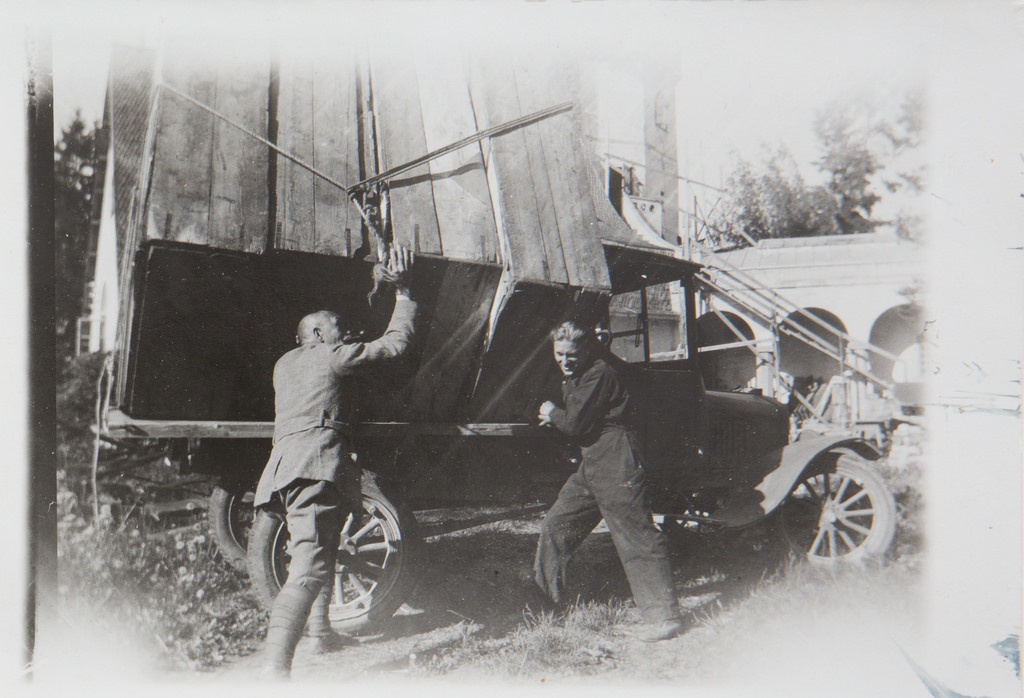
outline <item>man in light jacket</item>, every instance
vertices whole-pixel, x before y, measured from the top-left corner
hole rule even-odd
[[[338,314],[323,310],[309,314],[299,322],[296,340],[299,346],[282,356],[274,367],[275,411],[274,446],[255,492],[254,506],[272,506],[284,510],[289,536],[290,563],[287,580],[272,605],[266,643],[266,675],[288,677],[296,646],[309,619],[309,634],[319,642],[332,636],[328,614],[339,535],[345,516],[360,505],[361,472],[354,459],[350,425],[355,406],[351,381],[363,368],[399,357],[407,350],[415,330],[417,304],[411,299],[408,279],[414,256],[406,249],[392,247],[386,266],[377,270],[377,277],[394,285],[396,301],[389,326],[381,337],[371,342],[342,343],[343,331]]]

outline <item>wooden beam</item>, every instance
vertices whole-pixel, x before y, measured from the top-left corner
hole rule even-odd
[[[114,410],[109,413],[104,431],[115,437],[136,438],[273,438],[273,422],[144,420],[132,419],[120,411]],[[545,432],[539,428],[525,423],[442,423],[420,422],[369,422],[359,424],[354,428],[360,437],[375,438],[411,435],[511,437],[545,437]]]

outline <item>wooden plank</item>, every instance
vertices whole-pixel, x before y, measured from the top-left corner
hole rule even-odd
[[[328,63],[319,63],[313,73],[312,135],[313,139],[313,166],[348,186],[359,181],[359,150],[355,63],[341,60]],[[328,182],[316,177],[313,187],[313,209],[314,251],[318,253],[351,256],[360,245],[362,220],[346,193]]]
[[[431,304],[432,313],[420,364],[411,386],[409,418],[453,419],[469,399],[483,350],[483,340],[488,322],[491,304],[500,275],[500,271],[492,267],[446,264],[436,298]]]
[[[497,262],[497,235],[480,144],[476,143],[433,160],[429,165],[443,253],[447,258],[485,262]],[[473,110],[464,66],[454,53],[417,59],[415,68],[419,82],[426,146],[428,150],[436,150],[478,131]]]
[[[118,438],[272,438],[275,424],[270,421],[202,421],[180,420],[135,420],[117,410],[112,410],[109,414],[105,432]],[[523,422],[464,423],[452,422],[363,422],[357,426],[359,437],[376,438],[392,438],[412,434],[431,435],[505,437],[509,436],[532,437],[541,435],[535,427]]]
[[[536,143],[547,173],[548,189],[557,224],[557,231],[570,285],[593,289],[610,289],[610,283],[601,244],[596,233],[596,214],[593,201],[579,115],[573,111],[551,117],[527,128]],[[516,82],[524,112],[529,113],[573,98],[577,95],[572,82],[574,74],[567,65],[543,66],[522,61],[516,69]]]
[[[214,117],[180,98],[164,91],[160,95],[158,120],[146,223],[146,238],[163,239],[202,244],[207,244],[209,239],[211,168],[213,149]],[[169,50],[165,56],[162,77],[165,82],[205,104],[210,104],[215,94],[216,79],[212,72],[198,70],[194,64],[173,60],[176,52]]]
[[[373,64],[371,77],[381,159],[380,171],[408,162],[428,152],[423,125],[420,90],[415,72],[408,63],[382,57]],[[423,165],[390,181],[391,212],[395,241],[411,247],[416,251],[435,254],[444,254],[438,224],[429,165]]]
[[[262,252],[266,246],[268,222],[268,150],[265,145],[221,120],[214,119],[210,199],[211,211],[208,238],[208,243],[213,246],[251,252]],[[213,108],[234,122],[266,138],[269,76],[269,62],[234,59],[228,57],[218,61],[216,93]]]
[[[509,264],[513,280],[567,283],[568,278],[558,245],[556,225],[548,193],[543,193],[538,201],[538,190],[545,191],[547,183],[534,182],[534,166],[524,128],[490,139],[486,146],[490,151],[488,166],[496,171],[501,221],[510,256]],[[514,86],[514,75],[510,67],[493,63],[476,66],[470,77],[471,93],[480,129],[486,129],[523,115]]]
[[[313,125],[310,108],[313,102],[313,64],[290,54],[282,54],[279,63],[280,84],[278,102],[278,143],[281,148],[308,162],[313,158]],[[302,251],[313,251],[315,244],[314,223],[314,175],[284,157],[277,156],[277,219],[275,223],[274,245],[278,249]]]

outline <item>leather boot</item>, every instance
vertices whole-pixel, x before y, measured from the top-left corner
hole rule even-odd
[[[317,594],[298,586],[285,585],[275,599],[271,610],[268,630],[265,645],[265,656],[264,675],[268,677],[287,678],[290,674],[293,657],[312,605]]]

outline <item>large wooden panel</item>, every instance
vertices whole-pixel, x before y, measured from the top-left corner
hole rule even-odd
[[[358,126],[355,64],[349,60],[315,61],[310,57],[284,53],[279,60],[278,143],[283,149],[347,187],[360,180]],[[277,156],[277,220],[275,230],[275,246],[280,249],[346,256],[351,256],[360,245],[362,220],[344,191],[282,156]]]
[[[495,169],[501,222],[511,258],[509,264],[513,278],[518,281],[569,283],[560,243],[547,172],[535,133],[529,133],[527,127],[491,138],[485,146],[489,151],[488,167]],[[476,64],[470,78],[471,92],[480,130],[490,128],[525,115],[517,94],[515,75],[511,66],[494,61]]]
[[[341,257],[281,251],[261,255],[222,251],[200,246],[158,242],[145,246],[139,257],[138,297],[128,358],[128,381],[121,405],[131,417],[146,419],[226,420],[273,420],[272,370],[277,359],[294,346],[296,328],[301,317],[320,308],[337,311],[347,329],[363,329],[368,340],[379,336],[387,325],[394,302],[386,298],[370,309],[365,298],[370,285],[370,263]],[[452,422],[464,417],[481,361],[489,308],[502,271],[497,266],[423,257],[414,271],[413,290],[422,307],[421,330],[409,357],[363,373],[363,380],[353,385],[353,398],[360,406],[363,420]]]
[[[214,119],[213,144],[211,167],[211,205],[208,243],[213,246],[252,252],[262,251],[266,246],[268,231],[268,147],[261,142],[220,119]],[[216,91],[213,108],[234,122],[265,138],[267,133],[268,88],[270,73],[269,61],[254,62],[250,57],[232,56],[218,59]]]
[[[532,147],[540,154],[548,175],[547,182],[557,224],[558,236],[570,285],[593,289],[608,289],[610,284],[605,266],[603,252],[596,228],[596,215],[589,178],[587,153],[583,142],[580,116],[575,110],[549,117],[525,129]],[[577,75],[567,64],[539,65],[535,63],[524,62],[517,66],[516,81],[521,107],[528,114],[567,101],[577,102]]]
[[[356,71],[353,62],[320,64],[314,73],[313,133],[313,165],[348,187],[359,180],[359,138],[356,86]],[[313,189],[313,201],[315,244],[313,250],[319,253],[351,256],[360,245],[362,219],[344,191],[320,178],[316,178]]]
[[[487,262],[497,262],[498,241],[480,144],[476,143],[430,161],[429,166],[443,254],[446,258]],[[478,131],[469,91],[466,72],[462,62],[453,53],[416,59],[415,68],[419,85],[426,146],[430,151],[439,149]]]
[[[264,249],[267,236],[267,148],[254,138],[170,91],[161,89],[145,230],[147,238],[194,243],[235,250],[258,251]],[[165,50],[161,71],[161,80],[243,127],[266,137],[269,63],[236,55],[197,55],[190,47],[182,46]]]
[[[421,94],[416,72],[408,62],[381,57],[373,62],[371,77],[379,147],[381,157],[380,172],[416,159],[428,152],[421,103]],[[395,240],[418,251],[440,255],[443,251],[434,200],[433,187],[429,165],[425,164],[390,180],[391,212]]]
[[[213,148],[214,118],[178,96],[162,89],[159,94],[158,111],[152,171],[149,187],[149,203],[146,213],[145,238],[162,239],[205,244],[209,242],[211,171]],[[164,82],[204,104],[211,104],[216,94],[216,75],[211,71],[200,72],[195,64],[178,62],[165,57],[161,76]]]

